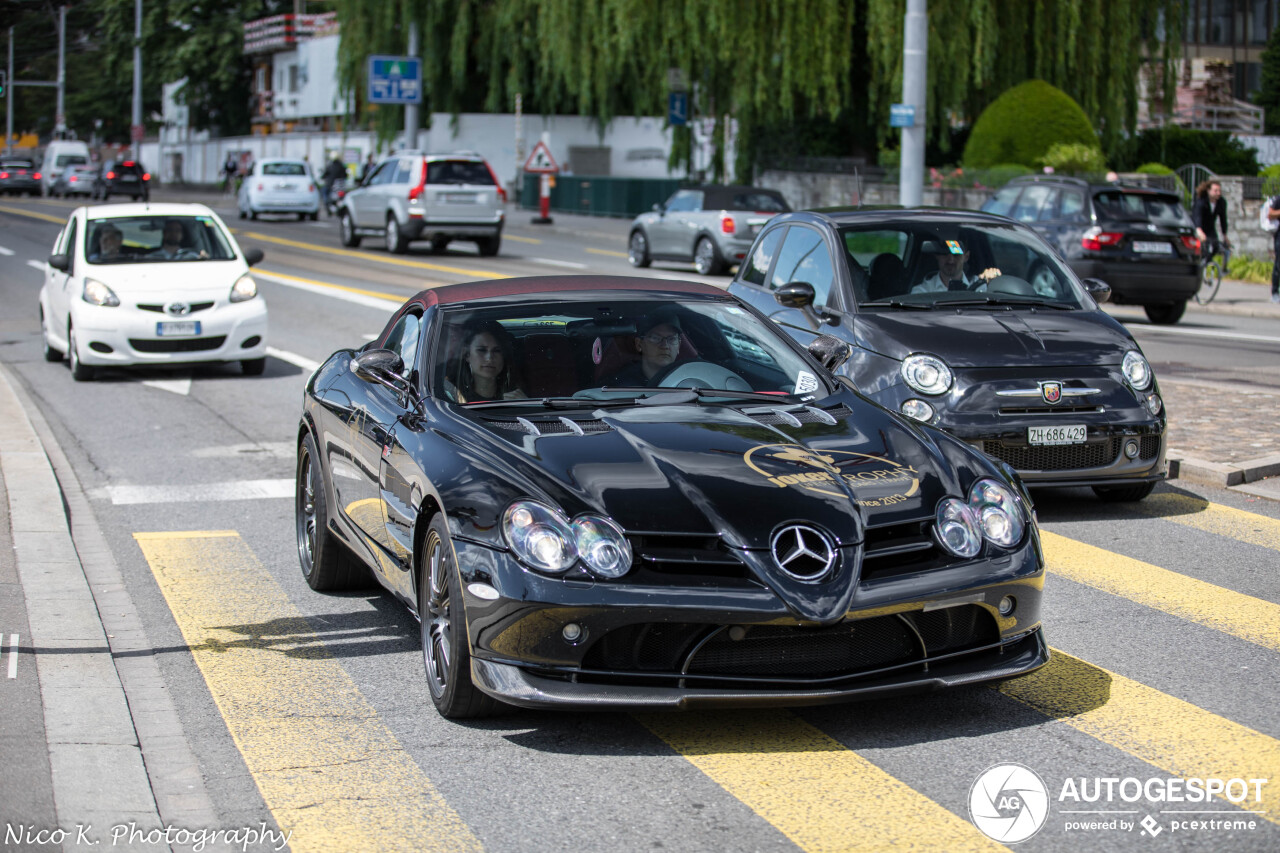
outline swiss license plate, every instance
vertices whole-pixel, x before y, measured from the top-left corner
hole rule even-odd
[[[122,175],[119,180],[124,183],[137,182],[137,177],[133,175]]]
[[[1173,248],[1171,244],[1166,242],[1138,241],[1134,241],[1132,245],[1135,252],[1141,253],[1164,254],[1173,254]]]
[[[475,195],[467,193],[446,193],[443,200],[447,203],[455,203],[468,204],[475,203]]]
[[[293,183],[285,182],[277,184],[277,189],[285,191],[290,191],[294,190],[297,186]]]
[[[1080,444],[1085,442],[1087,437],[1087,425],[1056,425],[1058,426],[1028,427],[1027,435],[1028,443],[1035,446]]]
[[[158,322],[156,325],[156,332],[158,336],[188,336],[201,334],[201,323],[198,321],[178,321],[176,322]]]

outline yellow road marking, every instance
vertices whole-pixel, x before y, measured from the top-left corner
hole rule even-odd
[[[1280,551],[1280,520],[1204,500],[1200,498],[1172,493],[1159,493],[1133,505],[1137,509],[1145,514],[1250,544]]]
[[[1053,649],[1051,663],[1033,673],[998,685],[997,690],[1055,719],[1166,772],[1185,778],[1268,779],[1272,783],[1261,786],[1261,800],[1255,799],[1255,788],[1250,786],[1246,801],[1232,804],[1247,810],[1265,810],[1264,819],[1280,824],[1280,741],[1142,684]],[[1213,807],[1190,805],[1186,808]]]
[[[542,242],[540,239],[524,237],[511,234],[508,233],[503,235],[505,239],[517,242],[532,244],[541,244]]]
[[[614,257],[627,258],[629,257],[627,253],[593,248],[587,248],[584,250],[588,253],[603,255]]]
[[[1240,593],[1042,530],[1042,540],[1049,570],[1067,578],[1188,620],[1273,650],[1280,651],[1280,605]]]
[[[5,205],[0,205],[0,211],[22,216],[53,222],[60,225],[65,224],[70,215],[60,217],[48,214],[25,210]]]
[[[276,237],[256,232],[243,232],[233,229],[235,233],[240,234],[244,237],[317,252],[399,266],[445,272],[485,279],[505,279],[511,276],[487,270],[461,268],[405,259],[388,255],[381,255],[355,251],[347,249],[329,247],[316,244]]]
[[[929,799],[791,713],[706,713],[637,715],[637,719],[710,778],[806,851],[937,850],[1006,850],[980,833],[972,824]]]
[[[259,269],[264,277],[273,277],[310,285],[335,289],[362,295],[371,296],[388,300],[397,303],[403,302],[409,294],[391,294],[383,292],[368,290],[327,282],[290,275],[265,269]],[[425,282],[429,286],[439,286],[439,283]]]
[[[296,851],[407,850],[449,851],[482,849],[477,839],[404,750],[310,624],[235,531],[134,533],[236,744],[269,809],[283,831],[293,833],[289,849]]]

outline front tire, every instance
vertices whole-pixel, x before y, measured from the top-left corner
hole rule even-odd
[[[707,276],[719,274],[723,268],[723,261],[714,243],[710,238],[701,237],[695,247],[694,260],[696,271],[701,275]]]
[[[358,561],[337,539],[328,526],[329,518],[327,496],[314,440],[308,432],[299,448],[296,479],[295,502],[296,534],[301,571],[310,588],[316,591],[332,591],[358,588],[367,584],[368,573]]]
[[[470,672],[470,656],[459,576],[446,523],[442,514],[437,514],[430,523],[419,559],[419,611],[425,671],[430,694],[439,713],[446,718],[461,719],[491,715],[504,707],[501,703],[476,688],[472,682]]]
[[[1186,301],[1174,303],[1144,306],[1145,312],[1152,323],[1159,325],[1169,325],[1176,324],[1186,311]]]
[[[1156,484],[1151,482],[1127,486],[1116,486],[1108,487],[1098,486],[1092,487],[1097,497],[1105,502],[1134,502],[1142,500],[1151,494]]]
[[[264,373],[266,364],[266,358],[244,359],[240,363],[243,374],[249,376],[259,376]]]
[[[43,357],[46,362],[60,362],[63,358],[63,353],[52,347],[49,340],[48,325],[42,309],[40,316],[42,340],[42,347]]]
[[[628,246],[628,260],[634,267],[641,268],[650,267],[651,259],[646,235],[642,230],[636,229],[630,236]]]
[[[356,248],[360,246],[361,238],[355,231],[354,224],[348,211],[342,210],[339,214],[339,218],[340,232],[342,245],[351,248]]]
[[[393,254],[404,254],[407,252],[408,244],[401,231],[397,221],[393,214],[387,218],[385,229],[385,239],[387,251]]]
[[[68,328],[68,354],[71,373],[74,380],[82,382],[93,380],[96,372],[94,368],[83,363],[80,358],[73,326]]]

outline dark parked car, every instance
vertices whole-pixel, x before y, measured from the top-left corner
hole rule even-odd
[[[106,202],[113,195],[128,195],[135,201],[148,199],[151,176],[136,160],[109,160],[103,162],[96,174],[93,186],[93,197]]]
[[[1028,485],[1089,486],[1104,500],[1141,500],[1164,475],[1166,418],[1156,379],[1138,344],[1120,323],[1097,307],[1108,295],[1106,283],[1088,278],[1082,282],[1033,230],[1002,217],[967,211],[867,209],[794,213],[775,218],[761,234],[728,291],[760,309],[803,344],[822,334],[836,336],[854,347],[854,355],[840,371],[864,394],[889,409],[943,430],[1015,468]]]
[[[1030,503],[1013,471],[938,430],[920,426],[870,402],[833,377],[817,358],[720,288],[691,283],[585,276],[483,281],[424,290],[398,309],[374,342],[333,354],[308,380],[298,438],[296,533],[303,575],[317,591],[358,584],[370,573],[419,618],[428,688],[439,711],[447,717],[475,716],[508,703],[525,707],[640,708],[815,704],[1008,678],[1035,669],[1049,659],[1039,620],[1044,567]],[[835,365],[849,348],[826,336],[812,350]]]
[[[1182,317],[1188,300],[1194,296],[1200,285],[1200,244],[1191,219],[1177,194],[1147,187],[1113,183],[1093,184],[1073,177],[1031,176],[1013,180],[982,205],[982,211],[1003,215],[1033,227],[1055,248],[1079,277],[1101,279],[1110,286],[1113,303],[1142,305],[1149,319],[1156,324],[1174,324]]]
[[[791,210],[782,196],[777,190],[747,186],[710,185],[678,190],[662,205],[655,205],[653,211],[636,217],[629,233],[628,256],[632,266],[647,267],[654,260],[692,262],[700,275],[716,275],[739,263],[762,226],[771,216]]]
[[[0,193],[11,195],[23,193],[30,195],[40,195],[40,183],[41,175],[32,160],[23,159],[6,159],[0,160]]]

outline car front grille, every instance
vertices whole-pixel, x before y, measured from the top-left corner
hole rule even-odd
[[[988,455],[1004,461],[1019,471],[1050,471],[1084,469],[1102,467],[1113,463],[1120,452],[1123,437],[1111,437],[1100,441],[1071,445],[1042,446],[1012,445],[996,440],[983,440],[983,451]]]
[[[1161,442],[1161,435],[1145,435],[1140,438],[1140,449],[1139,458],[1143,460],[1148,460],[1155,459],[1159,454]]]
[[[142,310],[159,313],[165,313],[165,304],[145,304],[139,303],[136,307]],[[190,313],[206,310],[213,307],[215,303],[212,301],[193,303],[190,306]]]
[[[803,683],[826,682],[863,675],[888,668],[923,664],[933,658],[999,643],[999,629],[989,612],[973,604],[925,612],[920,611],[853,620],[822,628],[771,625],[749,626],[711,626],[687,623],[649,623],[616,629],[597,640],[586,653],[577,681],[655,683],[674,680],[689,686],[714,686],[718,682],[764,679],[781,688]]]
[[[630,577],[635,583],[650,583],[692,585],[718,585],[745,583],[757,584],[749,568],[735,551],[726,547],[717,534],[628,533],[628,541],[632,548],[635,571]]]
[[[223,346],[226,336],[215,336],[217,337],[176,339],[171,340],[161,339],[129,339],[130,346],[136,351],[149,354],[196,352],[215,350]]]

